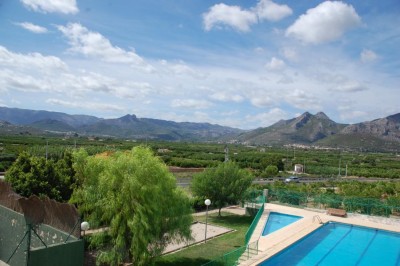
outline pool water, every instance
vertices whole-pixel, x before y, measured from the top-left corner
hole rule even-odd
[[[309,266],[314,265],[338,265],[342,266],[353,265],[371,265],[400,266],[400,233],[393,232],[358,226],[332,222],[326,224],[315,231],[269,259],[258,265],[261,266],[274,265],[305,265]]]
[[[303,217],[274,212],[270,212],[269,216],[263,231],[262,234],[264,236],[280,229],[288,225],[297,221]]]

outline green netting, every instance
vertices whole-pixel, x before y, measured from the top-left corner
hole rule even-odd
[[[28,244],[27,229],[24,217],[19,213],[0,205],[0,260],[6,262],[10,265],[27,265],[27,256]]]
[[[249,259],[253,256],[258,254],[258,241],[254,242],[236,249],[221,256],[214,260],[202,265],[203,266],[232,266],[239,265],[240,261],[244,261]]]
[[[388,217],[393,214],[400,215],[400,199],[396,198],[378,199],[373,198],[351,197],[342,196],[337,194],[330,193],[312,194],[296,191],[283,190],[269,190],[268,202],[279,202],[285,204],[304,208],[306,207],[323,209],[332,208],[338,208],[346,210],[347,212]]]
[[[259,203],[261,203],[261,206],[257,213],[245,236],[245,242],[246,246],[248,244],[253,233],[260,219],[263,212],[264,212],[264,208],[265,198],[264,196],[261,196],[259,200]]]
[[[58,265],[62,266],[73,265],[83,265],[83,257],[84,247],[82,239],[78,239],[73,236],[68,237],[68,233],[63,232],[45,224],[41,224],[36,226],[28,225],[23,215],[5,207],[0,205],[0,260],[5,262],[12,266],[27,265]]]
[[[247,207],[255,208],[259,208],[259,209],[252,222],[245,236],[245,245],[232,251],[227,253],[222,256],[215,259],[214,260],[202,265],[203,266],[233,266],[238,265],[241,258],[244,260],[248,259],[252,256],[258,254],[258,241],[249,244],[250,239],[253,232],[264,210],[265,198],[261,191],[252,191],[250,196],[244,205]]]
[[[233,266],[238,264],[238,261],[239,259],[245,251],[246,250],[246,246],[244,246],[225,254],[222,256],[215,259],[214,260],[202,265],[203,266]]]

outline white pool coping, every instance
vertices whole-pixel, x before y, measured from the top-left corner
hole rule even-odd
[[[263,214],[251,238],[250,243],[258,240],[258,244],[259,254],[248,260],[240,263],[240,266],[256,266],[264,261],[310,233],[321,226],[319,219],[324,223],[332,221],[375,228],[385,230],[400,232],[400,219],[380,217],[356,214],[349,214],[346,218],[331,216],[326,214],[326,211],[320,210],[313,210],[296,208],[275,204],[267,203]],[[267,219],[270,212],[277,212],[292,215],[302,216],[303,218],[283,228],[265,236],[261,235]]]

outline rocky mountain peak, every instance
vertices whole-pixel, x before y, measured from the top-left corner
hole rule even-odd
[[[296,128],[299,128],[304,126],[312,117],[312,115],[308,112],[306,112],[304,113],[295,119],[293,126]]]
[[[119,119],[121,121],[125,123],[136,122],[138,121],[138,117],[137,119],[136,115],[132,114],[132,115],[130,114],[128,114],[124,116]]]
[[[317,118],[326,120],[330,120],[330,118],[323,112],[319,112],[314,116]]]

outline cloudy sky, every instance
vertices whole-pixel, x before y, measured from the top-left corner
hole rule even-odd
[[[177,121],[208,122],[245,129],[269,126],[279,120],[292,118],[306,111],[313,113],[323,111],[336,122],[355,123],[383,117],[400,112],[400,2],[396,0],[319,1],[315,0],[226,0],[109,0],[0,0],[0,106],[39,110],[59,111],[71,114],[86,114],[106,118],[117,118],[129,113],[142,117]]]

